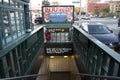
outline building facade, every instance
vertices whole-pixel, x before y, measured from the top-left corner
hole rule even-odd
[[[98,3],[102,0],[87,0],[87,3]]]
[[[120,0],[111,0],[110,2],[109,0],[110,9],[110,13],[113,13],[120,12]]]
[[[88,13],[93,14],[97,13],[96,12],[100,14],[102,14],[102,11],[107,8],[109,8],[109,4],[105,3],[88,3],[87,9]]]

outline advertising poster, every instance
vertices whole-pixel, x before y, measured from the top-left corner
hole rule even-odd
[[[51,22],[55,23],[58,22],[62,23],[60,22],[73,22],[73,16],[74,12],[73,14],[74,10],[74,7],[72,6],[44,6],[43,9],[43,14],[45,24],[46,23]]]

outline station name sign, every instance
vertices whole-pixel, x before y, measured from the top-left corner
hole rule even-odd
[[[45,48],[45,53],[48,55],[69,55],[73,53],[73,47],[72,43],[68,43],[60,44],[62,43],[57,43],[51,44],[47,43],[46,42],[45,46],[44,50]]]
[[[48,32],[69,32],[69,28],[47,28]]]
[[[62,54],[67,53],[73,50],[71,49],[73,48],[46,48],[46,53],[49,54]]]

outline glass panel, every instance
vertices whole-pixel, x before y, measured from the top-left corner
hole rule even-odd
[[[60,42],[64,42],[65,36],[65,34],[63,33],[61,33],[60,40]]]
[[[16,32],[17,33],[16,29],[15,20],[14,11],[10,11],[10,16],[11,20],[10,18],[11,22],[11,26],[13,34],[13,39],[16,39],[17,38],[16,34],[17,36]]]
[[[2,4],[2,0],[0,0],[0,4]]]
[[[56,33],[51,33],[51,42],[56,42],[57,40]]]
[[[17,2],[15,2],[15,6],[16,8],[20,8],[20,4]]]
[[[0,33],[1,31],[2,27],[2,23],[0,18]]]
[[[14,2],[15,4],[14,0],[10,0],[10,4],[13,8],[14,6]]]
[[[19,35],[21,35],[21,30],[20,32],[21,28],[20,30],[21,27],[20,26],[20,21],[19,14],[20,16],[19,12],[16,12],[15,16],[16,14],[16,17],[17,29]]]
[[[70,39],[69,35],[70,37],[69,33],[66,32],[64,38],[64,42],[66,42],[70,41]]]
[[[3,36],[2,29],[2,23],[0,19],[0,51],[2,48],[2,34]]]
[[[66,31],[69,29],[62,29],[65,30],[64,32],[60,31],[57,30],[63,30],[61,29],[49,29],[45,31],[45,35],[46,41],[55,42],[70,42],[71,40],[71,36],[70,32]],[[54,32],[51,32],[52,31]]]
[[[32,19],[32,15],[30,11],[29,13],[30,21],[30,28],[33,29]]]
[[[3,10],[2,12],[3,16],[3,21],[5,32],[5,36],[7,37],[11,35],[10,26],[9,18],[9,14],[7,10]]]
[[[25,32],[24,23],[24,13],[22,12],[21,11],[19,16],[20,20],[20,25],[22,34],[26,33]]]
[[[19,8],[24,8],[24,5],[23,4],[19,4]]]
[[[9,5],[9,0],[3,0],[3,4],[5,5]]]

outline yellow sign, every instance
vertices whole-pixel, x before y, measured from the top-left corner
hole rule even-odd
[[[62,32],[64,32],[64,29],[61,29]]]

